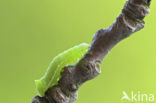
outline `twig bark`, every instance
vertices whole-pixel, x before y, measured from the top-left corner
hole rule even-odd
[[[97,31],[94,37],[90,48],[88,51],[78,63],[74,66],[69,66],[65,67],[63,72],[61,74],[61,78],[58,83],[58,84],[48,89],[44,97],[42,97],[36,96],[36,97],[32,99],[31,103],[72,103],[76,100],[78,95],[77,92],[79,88],[83,83],[96,77],[100,74],[100,66],[101,62],[106,55],[117,43],[125,38],[129,37],[131,34],[142,29],[145,25],[143,20],[145,16],[150,12],[149,8],[151,1],[152,0],[130,0],[126,2],[121,14],[119,15],[115,21],[112,26],[106,29],[102,29]]]

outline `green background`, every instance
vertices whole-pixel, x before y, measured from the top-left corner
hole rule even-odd
[[[29,103],[36,94],[34,80],[40,78],[45,72],[51,60],[59,53],[65,50],[83,42],[90,43],[95,32],[99,29],[109,27],[121,11],[126,0],[57,0],[0,0],[0,103]],[[156,94],[156,11],[156,1],[153,0],[151,7],[151,14],[145,19],[146,25],[144,29],[136,33],[129,38],[121,42],[116,46],[112,50],[105,58],[102,64],[102,73],[95,79],[84,84],[79,91],[79,97],[76,103],[121,103],[122,91],[130,92],[131,91],[140,91],[143,93],[151,93]]]

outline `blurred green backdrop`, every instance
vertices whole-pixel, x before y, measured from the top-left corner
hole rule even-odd
[[[91,40],[95,32],[99,29],[109,27],[121,11],[126,0],[68,0],[62,1],[58,0],[0,0],[0,93],[0,103],[29,103],[33,97],[38,94],[35,90],[34,80],[40,78],[45,72],[51,60],[59,53],[73,46],[84,42],[91,43]],[[76,103],[121,103],[122,91],[140,91],[144,93],[151,93],[156,94],[156,24],[156,1],[153,0],[151,7],[151,14],[145,19],[146,23],[146,27],[141,31],[136,33],[129,38],[121,42],[116,46],[112,50],[106,57],[103,62],[101,75],[97,78],[84,84],[79,91],[79,97]]]

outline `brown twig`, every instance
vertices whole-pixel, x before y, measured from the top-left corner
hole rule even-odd
[[[102,29],[97,31],[94,37],[90,48],[88,51],[80,61],[74,66],[69,66],[65,67],[63,72],[61,74],[61,78],[58,83],[58,84],[48,89],[44,97],[41,97],[37,96],[30,102],[33,103],[70,103],[74,102],[77,98],[78,95],[77,92],[79,88],[83,83],[96,77],[100,74],[100,66],[101,62],[105,56],[117,43],[125,38],[130,36],[134,32],[138,31],[144,27],[144,22],[143,20],[145,16],[149,13],[149,8],[151,1],[152,0],[130,0],[126,2],[121,14],[117,17],[116,21],[114,22],[112,26],[106,29]]]

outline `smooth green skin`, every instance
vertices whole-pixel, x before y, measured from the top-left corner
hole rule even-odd
[[[44,95],[48,88],[52,87],[52,86],[57,84],[57,83],[60,78],[60,73],[65,66],[70,65],[75,65],[80,59],[87,51],[89,47],[89,45],[85,43],[82,43],[82,44],[75,46],[74,47],[67,50],[61,53],[53,59],[49,66],[47,71],[45,75],[40,79],[39,80],[35,80],[36,88],[38,92],[41,95],[39,96],[44,96]]]

